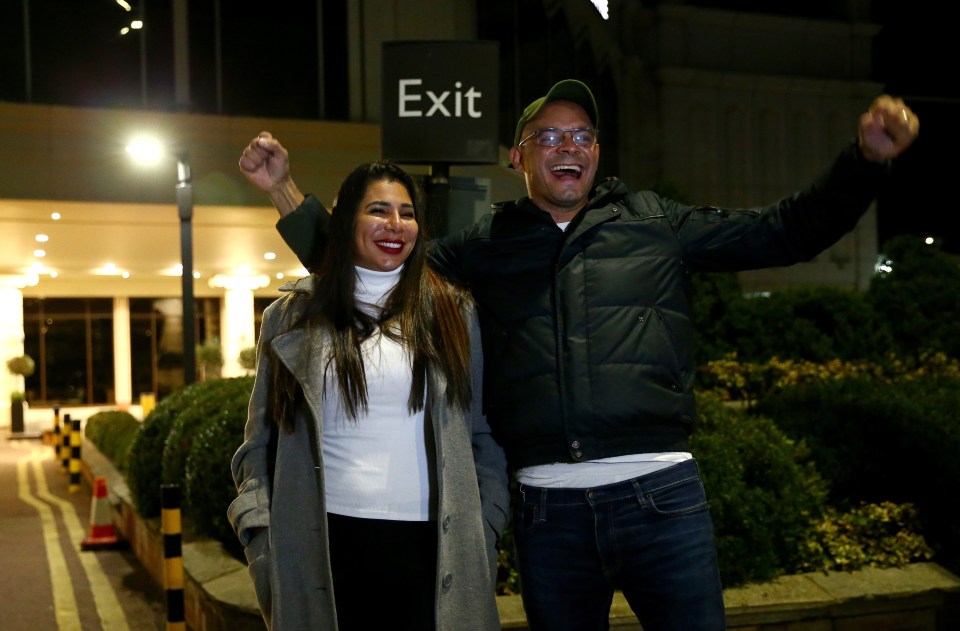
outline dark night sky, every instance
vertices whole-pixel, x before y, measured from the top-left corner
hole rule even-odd
[[[958,52],[955,21],[947,19],[945,5],[928,0],[909,2],[886,0],[878,2],[884,26],[876,46],[877,73],[889,92],[902,97],[921,118],[920,135],[915,144],[897,161],[891,188],[878,202],[881,244],[888,236],[903,233],[934,236],[942,239],[941,246],[947,251],[960,255],[960,221],[956,218],[960,210],[960,191],[958,187],[956,151],[960,148],[960,84],[957,73]]]

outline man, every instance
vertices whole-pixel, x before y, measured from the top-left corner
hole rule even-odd
[[[694,271],[731,271],[787,265],[813,258],[853,228],[872,200],[890,165],[916,138],[920,121],[900,99],[879,96],[860,120],[858,141],[845,149],[830,169],[810,187],[763,209],[733,210],[683,205],[648,191],[634,193],[613,177],[593,188],[599,156],[597,107],[591,91],[579,81],[564,80],[527,107],[517,122],[511,164],[525,178],[528,198],[496,205],[493,212],[459,234],[439,239],[430,255],[433,268],[471,289],[480,311],[485,361],[484,409],[517,477],[513,523],[524,605],[531,630],[607,629],[613,591],[620,588],[646,631],[724,629],[724,607],[708,504],[687,440],[694,426],[694,367],[687,276]],[[282,216],[277,228],[308,268],[323,250],[322,239],[311,245],[317,224],[322,236],[328,219],[314,196],[303,197],[290,177],[286,150],[265,132],[247,146],[239,165],[248,178],[268,193]]]

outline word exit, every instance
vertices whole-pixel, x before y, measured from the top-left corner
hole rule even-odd
[[[458,118],[465,116],[472,118],[481,118],[482,113],[477,107],[477,102],[483,94],[472,86],[464,92],[460,81],[454,82],[454,91],[447,90],[437,93],[428,89],[421,93],[418,88],[422,85],[422,79],[399,79],[399,118],[431,117],[438,116]],[[429,108],[424,115],[423,108],[428,105],[424,98],[425,94],[429,103]]]

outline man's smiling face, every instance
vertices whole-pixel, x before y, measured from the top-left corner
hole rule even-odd
[[[599,156],[599,144],[584,148],[574,143],[571,134],[567,133],[559,146],[549,147],[538,145],[533,138],[511,149],[511,160],[515,169],[524,174],[528,195],[538,207],[550,213],[558,221],[569,221],[586,203],[595,178]],[[574,129],[594,126],[584,108],[570,101],[551,101],[542,107],[535,118],[525,125],[522,135],[525,138],[537,130],[545,128]]]

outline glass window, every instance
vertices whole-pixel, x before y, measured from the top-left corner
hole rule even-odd
[[[112,298],[62,298],[40,299],[24,299],[24,350],[37,362],[37,370],[25,381],[27,401],[33,404],[68,404],[73,405],[115,403],[115,385]],[[130,303],[131,372],[134,403],[142,393],[154,393],[158,399],[183,386],[183,345],[182,304],[180,298],[131,298]],[[197,299],[194,317],[197,342],[218,337],[220,328],[220,300],[215,298]]]
[[[114,402],[113,328],[112,298],[81,298],[77,299],[24,299],[24,319],[25,349],[37,362],[37,370],[26,382],[27,400],[32,403],[58,403],[71,405]]]

